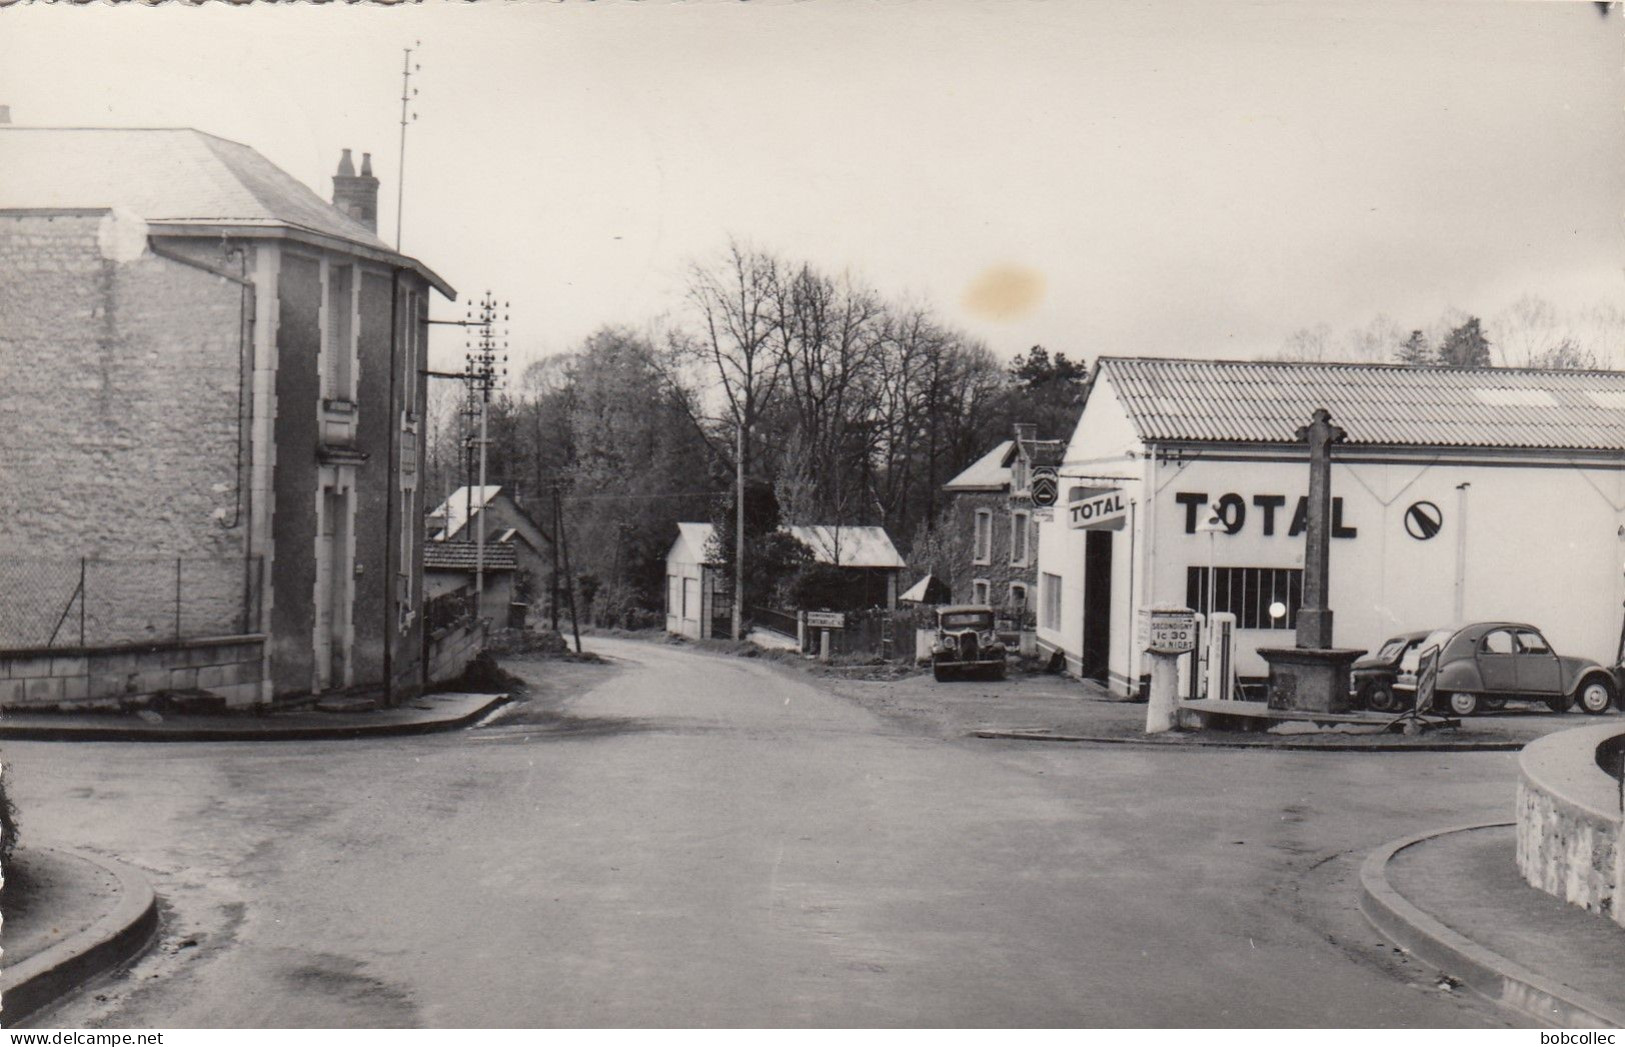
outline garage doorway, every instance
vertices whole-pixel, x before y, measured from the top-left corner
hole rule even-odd
[[[1112,575],[1112,532],[1107,530],[1092,530],[1085,533],[1083,635],[1081,649],[1081,674],[1084,678],[1107,683],[1111,645]]]

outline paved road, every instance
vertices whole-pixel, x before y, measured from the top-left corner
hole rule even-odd
[[[1502,1022],[1486,1005],[1437,989],[1385,952],[1353,913],[1348,871],[1368,847],[1404,832],[1510,811],[1513,757],[1136,750],[931,739],[766,665],[650,644],[597,640],[617,668],[563,667],[591,687],[546,710],[459,735],[371,742],[163,745],[11,743],[4,754],[28,832],[105,850],[150,870],[168,906],[160,950],[36,1022],[72,1026],[1495,1026]]]

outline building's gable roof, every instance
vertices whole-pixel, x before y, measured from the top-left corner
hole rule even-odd
[[[371,230],[324,199],[250,147],[190,128],[37,128],[0,126],[0,210],[55,210],[121,207],[155,227],[224,226],[247,231],[285,229],[352,244],[371,253],[407,261],[450,296],[454,294],[438,276],[394,251]]]
[[[478,543],[466,541],[426,543],[424,547],[424,566],[426,570],[474,571],[479,557]],[[485,543],[483,569],[488,572],[517,570],[517,556],[515,546],[509,543]]]
[[[1346,431],[1348,444],[1575,450],[1625,450],[1625,373],[1483,368],[1430,368],[1344,363],[1311,364],[1102,357],[1097,368],[1115,390],[1140,437],[1147,441],[1193,441],[1291,443],[1318,407],[1329,410],[1333,423]]]
[[[1027,459],[1029,464],[1035,467],[1058,466],[1065,457],[1066,440],[1025,440],[1020,442],[1020,449]]]
[[[470,511],[477,516],[502,490],[501,486],[489,485],[482,487],[460,487],[428,514],[427,520],[431,530],[430,539],[439,542],[453,540],[468,522]]]
[[[884,528],[879,526],[813,525],[792,525],[783,529],[812,549],[818,562],[835,566],[865,568],[902,568],[906,565]]]
[[[1011,481],[1010,459],[1014,448],[1014,440],[1004,440],[943,486],[946,491],[994,491],[1006,489]]]
[[[696,563],[712,563],[707,551],[715,528],[711,523],[693,522],[678,522],[679,535],[671,553],[682,553],[677,557],[681,562]]]
[[[906,565],[883,527],[875,526],[791,525],[782,529],[810,547],[817,562],[836,566],[857,567],[901,568]],[[696,563],[709,563],[707,552],[715,527],[709,523],[686,523],[678,523],[679,534],[670,553],[681,562]]]

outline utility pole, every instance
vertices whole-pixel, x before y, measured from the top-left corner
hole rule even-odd
[[[552,502],[552,523],[553,533],[551,542],[550,611],[552,632],[559,633],[559,610],[560,590],[559,586],[560,556],[560,543],[562,539],[562,512],[560,498],[560,483],[555,479],[551,484]]]
[[[417,95],[417,89],[410,86],[410,80],[413,73],[420,70],[420,65],[412,64],[411,57],[414,48],[421,48],[421,41],[414,41],[413,48],[403,49],[403,83],[401,101],[401,107],[399,159],[397,173],[397,202],[396,251],[401,249],[401,234],[404,194],[404,156],[406,140],[406,132],[409,120],[415,121],[418,115],[414,112],[409,114],[410,101]]]
[[[734,640],[743,640],[743,619],[742,614],[744,594],[745,534],[745,464],[744,459],[745,437],[745,427],[742,419],[736,422],[736,521],[734,583],[734,595],[732,613],[732,631]]]
[[[495,327],[500,310],[489,289],[480,303],[475,329],[477,333],[467,347],[465,354],[465,373],[470,389],[479,392],[479,476],[478,483],[482,509],[484,504],[486,486],[488,409],[492,390],[506,378],[507,370],[507,328],[503,328],[500,343]],[[470,498],[467,525],[474,528],[476,541],[475,602],[475,617],[483,619],[484,546],[485,527],[475,524],[472,502]],[[502,302],[500,319],[505,325],[508,320],[508,302]]]

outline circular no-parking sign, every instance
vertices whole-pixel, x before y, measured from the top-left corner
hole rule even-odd
[[[1431,501],[1418,501],[1406,509],[1404,522],[1407,533],[1412,537],[1419,540],[1429,540],[1439,533],[1442,527],[1442,511]]]

